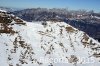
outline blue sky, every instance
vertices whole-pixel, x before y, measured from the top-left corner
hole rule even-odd
[[[32,8],[36,7],[34,8],[38,7],[49,8],[68,8],[74,10],[82,9],[91,10],[95,10],[96,12],[100,12],[100,6],[99,8],[100,0],[0,0],[0,6],[10,7],[19,8]]]

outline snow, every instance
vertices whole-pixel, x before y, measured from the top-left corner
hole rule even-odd
[[[18,25],[16,24],[12,25],[13,29],[16,31],[18,31],[18,34],[11,35],[7,34],[1,34],[0,37],[0,45],[1,43],[0,50],[0,59],[2,59],[2,62],[1,60],[0,64],[3,64],[3,66],[9,66],[9,64],[15,66],[18,64],[22,66],[50,66],[48,65],[53,64],[55,66],[64,66],[68,65],[73,66],[74,63],[69,63],[67,58],[66,57],[70,58],[70,55],[75,55],[76,57],[83,58],[81,57],[90,59],[92,58],[96,59],[95,61],[97,62],[93,63],[90,63],[90,64],[83,62],[83,63],[79,61],[77,62],[77,66],[95,66],[93,65],[99,66],[98,60],[94,57],[90,57],[93,53],[93,52],[90,47],[84,47],[84,46],[81,41],[82,37],[84,33],[84,32],[78,30],[74,28],[75,32],[71,33],[67,31],[66,31],[65,27],[73,27],[63,22],[52,22],[48,21],[47,24],[47,26],[44,26],[39,23],[39,24],[35,22],[36,23],[33,23],[27,22],[26,25]],[[30,50],[29,50],[20,46],[19,43],[16,43],[17,46],[18,44],[18,48],[17,48],[15,53],[11,53],[11,51],[13,51],[15,45],[13,45],[13,41],[14,42],[16,37],[17,37],[17,41],[20,41],[20,37],[17,36],[21,36],[21,40],[26,42],[27,46],[31,48]],[[44,60],[49,59],[61,59],[61,58],[65,59],[67,63],[63,63],[59,62],[55,63],[54,61],[46,61]],[[25,54],[25,51],[29,51],[29,55],[27,52],[24,59],[21,58],[21,53]],[[93,42],[99,45],[100,45],[98,42],[91,38],[89,38],[89,40],[93,40]],[[23,64],[18,60],[21,59],[25,61],[26,63]],[[31,59],[36,59],[33,64],[31,60]],[[10,56],[12,59],[10,60],[6,59]],[[62,34],[60,34],[60,30],[63,29]],[[45,62],[43,62],[42,63],[41,58],[45,61]],[[60,47],[60,42],[63,45],[61,46]],[[31,54],[31,52],[34,52],[34,54]],[[71,45],[72,42],[73,48]],[[53,47],[50,47],[51,46]],[[50,53],[47,53],[48,52]],[[42,64],[39,64],[40,63]]]
[[[0,36],[0,56],[1,62],[0,60],[0,65],[7,66],[53,66],[76,66],[74,65],[81,66],[98,66],[100,65],[99,60],[100,62],[100,58],[99,57],[97,58],[92,55],[96,52],[99,53],[100,51],[100,50],[93,50],[91,49],[100,46],[100,43],[87,35],[86,36],[86,37],[90,38],[86,41],[84,37],[85,33],[63,22],[58,22],[46,21],[47,25],[42,25],[41,23],[43,22],[28,22],[22,21],[27,24],[26,25],[16,24],[15,23],[14,19],[12,23],[15,25],[9,25],[9,27],[12,27],[14,31],[18,32],[17,33],[11,34],[1,33]],[[69,27],[71,28],[70,30],[65,27]],[[75,60],[77,61],[73,61],[73,59]],[[82,43],[85,42],[86,44]],[[94,44],[95,42],[95,45],[91,45]],[[74,57],[74,58],[71,57],[75,56]]]
[[[0,12],[7,12],[7,11],[0,9]]]
[[[94,16],[95,18],[100,19],[100,17],[96,16]]]

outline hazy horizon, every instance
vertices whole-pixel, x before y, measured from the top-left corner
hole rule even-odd
[[[100,12],[99,3],[100,5],[100,0],[0,0],[0,6],[3,7],[18,8],[24,8],[22,9],[29,8],[39,8],[37,7],[44,8],[67,8],[71,10],[75,10],[84,9],[89,11],[90,10],[94,10],[96,12]]]

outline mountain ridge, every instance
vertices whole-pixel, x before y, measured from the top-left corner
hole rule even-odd
[[[8,15],[10,17],[5,17],[2,15],[0,15],[0,16],[4,18],[2,19],[9,18],[12,20],[9,24],[10,25],[5,25],[8,27],[12,27],[14,33],[10,32],[6,33],[7,32],[0,33],[0,45],[1,43],[0,50],[0,59],[2,59],[2,61],[0,61],[0,65],[7,66],[62,66],[60,65],[64,66],[68,65],[73,66],[77,65],[78,66],[82,66],[80,65],[87,66],[95,66],[93,65],[99,66],[100,56],[99,50],[100,48],[100,43],[95,40],[87,35],[86,33],[79,30],[69,25],[64,22],[50,21],[35,22],[33,23],[27,22],[19,18],[14,16],[15,15],[8,14],[3,11],[2,13],[6,16]],[[0,21],[1,24],[8,24],[4,22],[2,22]],[[58,59],[59,61],[54,61]],[[12,17],[14,18],[11,18]],[[83,59],[84,58],[86,59]],[[63,60],[65,61],[62,61]],[[91,61],[88,61],[89,60]]]
[[[48,20],[52,21],[56,21],[65,22],[80,30],[85,32],[90,36],[99,41],[100,41],[100,27],[99,29],[100,23],[100,15],[99,13],[95,13],[92,11],[80,10],[76,11],[64,9],[55,9],[57,8],[52,9],[40,8],[34,8],[32,9],[26,9],[19,11],[17,11],[13,12],[13,14],[27,21],[31,22],[34,21],[32,22],[37,21],[50,21]]]

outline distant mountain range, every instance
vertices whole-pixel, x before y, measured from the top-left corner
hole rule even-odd
[[[16,8],[4,7],[0,6],[0,10],[4,10],[10,12],[18,11],[19,10],[23,10],[20,8]]]
[[[89,11],[81,10],[77,11],[62,9],[55,9],[57,8],[52,9],[40,8],[34,8],[30,9],[26,9],[18,11],[14,11],[13,14],[23,19],[24,20],[29,21],[27,22],[38,21],[62,21],[67,23],[79,29],[80,30],[84,31],[90,36],[94,38],[99,40],[100,42],[100,13],[94,13],[93,11]]]
[[[53,9],[39,8],[34,8],[30,9],[26,9],[17,11],[15,11],[12,13],[18,16],[27,21],[32,21],[30,22],[34,21],[38,21],[49,20],[54,20],[52,19],[57,20],[61,20],[61,21],[65,19],[78,19],[76,20],[81,19],[83,19],[84,21],[84,19],[88,21],[94,22],[95,20],[96,23],[100,23],[100,22],[96,21],[96,20],[100,19],[100,13],[94,13],[94,11],[90,11],[80,10],[77,11],[64,9],[59,9],[53,8]]]
[[[80,10],[77,11],[65,9],[60,9],[52,8],[54,9],[39,8],[25,9],[18,9],[8,8],[2,7],[0,8],[11,12],[15,15],[28,22],[37,21],[62,21],[67,23],[78,29],[83,31],[87,33],[87,34],[95,39],[99,40],[100,42],[100,13],[94,13],[94,11],[90,10],[92,11]]]

